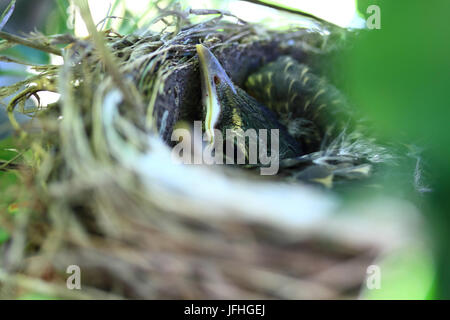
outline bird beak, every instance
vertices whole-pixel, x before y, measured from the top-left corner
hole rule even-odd
[[[196,48],[199,59],[201,75],[202,89],[202,101],[206,116],[205,115],[204,123],[205,131],[210,143],[214,143],[214,128],[219,118],[221,111],[221,107],[218,96],[216,85],[216,83],[223,82],[230,86],[234,92],[235,91],[234,86],[221,65],[217,59],[210,50],[201,44],[197,44]]]

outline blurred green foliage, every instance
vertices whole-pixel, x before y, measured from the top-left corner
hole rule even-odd
[[[450,9],[450,2],[438,0],[426,1],[402,1],[382,0],[376,1],[360,0],[358,9],[364,13],[369,4],[377,4],[381,10],[381,29],[365,32],[356,42],[348,56],[344,57],[345,67],[341,71],[347,73],[347,90],[351,95],[352,100],[374,121],[379,134],[386,140],[400,137],[407,141],[415,142],[426,147],[424,158],[430,170],[433,191],[427,198],[429,204],[422,209],[427,213],[436,245],[435,252],[438,263],[439,278],[436,284],[439,298],[450,298],[450,221],[450,200],[447,194],[450,186],[450,138],[448,120],[450,116],[448,83],[450,83],[450,51],[448,13]]]
[[[417,300],[432,299],[435,295],[435,289],[433,285],[435,278],[434,266],[431,255],[427,248],[414,246],[409,248],[394,252],[382,258],[378,265],[379,265],[381,272],[380,288],[370,290],[363,286],[362,299],[381,299],[408,300],[413,299]]]

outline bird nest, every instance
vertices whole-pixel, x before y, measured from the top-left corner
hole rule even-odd
[[[370,236],[362,226],[358,232],[348,233],[353,222],[337,223],[335,218],[342,202],[334,193],[303,184],[258,178],[241,169],[212,166],[180,165],[173,162],[169,146],[172,130],[181,121],[201,120],[200,76],[194,44],[204,43],[213,51],[235,83],[240,86],[252,71],[282,55],[289,55],[302,62],[319,65],[324,57],[340,47],[341,32],[321,25],[312,29],[292,27],[282,31],[273,30],[224,15],[193,24],[188,17],[172,12],[178,22],[168,32],[121,35],[110,30],[98,32],[85,16],[91,36],[83,39],[66,36],[44,37],[36,34],[29,37],[33,42],[51,46],[64,43],[64,63],[59,66],[30,66],[39,74],[15,86],[0,88],[1,96],[17,94],[10,102],[9,111],[18,110],[25,100],[44,89],[62,94],[57,103],[33,111],[34,120],[25,125],[19,125],[11,112],[11,120],[19,133],[17,141],[24,151],[33,150],[16,168],[23,180],[7,194],[18,203],[15,214],[1,215],[1,223],[13,234],[1,251],[0,287],[3,297],[16,297],[30,291],[61,298],[243,298],[358,298],[367,268],[385,248],[376,235]],[[66,290],[67,268],[70,264],[80,266],[83,290]]]

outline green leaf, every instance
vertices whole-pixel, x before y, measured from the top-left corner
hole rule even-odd
[[[10,238],[10,234],[5,230],[0,227],[0,245],[1,245],[6,242]]]
[[[12,0],[7,7],[0,17],[0,30],[5,26],[12,14],[15,8],[16,0]]]
[[[3,55],[13,57],[18,60],[20,60],[34,64],[48,64],[50,61],[49,54],[45,52],[35,49],[21,45],[17,45],[13,47],[3,50],[2,53]]]
[[[59,4],[56,8],[49,12],[48,17],[46,21],[45,28],[45,34],[59,34],[70,33],[73,31],[68,28],[67,23],[68,16],[67,11],[69,5],[68,1],[60,0],[56,2]]]
[[[12,137],[9,137],[2,140],[0,140],[0,160],[3,161],[8,161],[12,159],[16,156],[17,156],[17,152],[13,151],[11,151],[15,148]]]

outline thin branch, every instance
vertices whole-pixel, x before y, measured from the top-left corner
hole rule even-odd
[[[190,14],[199,15],[205,15],[218,14],[222,17],[223,16],[227,16],[232,17],[237,19],[239,23],[244,24],[244,25],[248,23],[235,15],[230,13],[226,11],[214,9],[190,9],[189,12]]]
[[[0,31],[0,38],[2,38],[9,41],[29,47],[42,51],[53,54],[57,55],[62,56],[62,51],[58,48],[49,45],[49,46],[34,42],[29,40],[6,32]]]
[[[341,28],[341,27],[331,22],[318,17],[312,14],[305,12],[301,10],[270,3],[264,1],[258,0],[242,0],[244,1],[268,7],[282,11],[304,16],[304,17],[311,18],[322,23],[335,26],[336,27]]]
[[[8,160],[0,160],[0,171],[3,170],[12,165],[16,165],[15,164],[14,162],[21,157],[22,157],[25,152],[22,152],[16,155],[12,158]]]
[[[101,26],[100,30],[103,30],[105,25],[107,21],[107,20],[111,19],[115,19],[130,20],[130,19],[118,16],[108,16],[104,18],[96,24],[97,29],[99,25],[102,24],[102,28]]]

